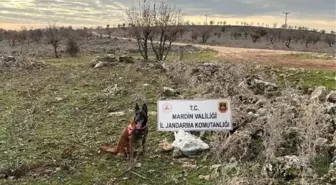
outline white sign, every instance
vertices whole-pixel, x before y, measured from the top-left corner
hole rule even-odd
[[[185,131],[208,131],[212,130],[216,131],[223,130],[232,130],[232,116],[230,100],[224,99],[219,99],[215,100],[168,100],[158,101],[157,105],[157,109],[158,131],[177,131],[181,129]]]

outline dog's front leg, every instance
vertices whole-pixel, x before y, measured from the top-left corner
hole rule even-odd
[[[146,135],[142,140],[142,144],[141,142],[142,146],[142,153],[141,153],[144,157],[146,150]]]
[[[129,154],[129,158],[128,156],[130,164],[134,163],[133,162],[134,156],[134,138],[132,134],[130,137],[129,135],[129,151],[130,149]]]

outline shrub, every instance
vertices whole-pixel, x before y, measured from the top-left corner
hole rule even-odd
[[[80,49],[77,43],[73,38],[69,38],[66,46],[67,46],[66,50],[68,54],[72,57],[74,57],[79,53]]]

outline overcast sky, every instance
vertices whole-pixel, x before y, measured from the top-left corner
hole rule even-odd
[[[237,21],[245,21],[249,23],[253,22],[256,26],[258,22],[271,25],[276,22],[280,25],[284,23],[284,17],[283,12],[291,12],[288,16],[288,25],[305,26],[310,28],[325,29],[329,31],[336,29],[335,16],[335,8],[336,10],[335,0],[238,0],[169,0],[168,2],[176,5],[186,13],[185,20],[190,20],[196,23],[202,23],[206,20],[204,15],[208,14],[208,20],[225,21],[229,24],[236,24]],[[0,0],[0,27],[18,29],[22,26],[31,27],[40,27],[55,22],[59,25],[88,26],[107,25],[105,24],[115,25],[123,22],[125,9],[137,0]]]

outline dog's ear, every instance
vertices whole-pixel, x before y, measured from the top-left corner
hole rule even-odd
[[[136,103],[135,108],[135,112],[138,112],[140,109],[138,103]]]
[[[148,108],[146,103],[144,103],[142,107],[142,110],[147,113],[146,114],[148,113]]]

